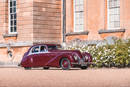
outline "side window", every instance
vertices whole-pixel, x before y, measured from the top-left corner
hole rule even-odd
[[[40,51],[41,52],[46,52],[47,50],[45,46],[41,46]]]
[[[32,53],[38,53],[39,51],[39,46],[35,46],[37,47],[32,48]]]
[[[9,28],[9,32],[12,33],[17,33],[17,11],[16,13],[17,5],[17,0],[8,0],[9,2],[9,10],[10,8],[9,15],[9,24],[10,24]]]

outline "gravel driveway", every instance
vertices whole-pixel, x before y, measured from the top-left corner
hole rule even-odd
[[[74,69],[66,71],[65,70],[57,69],[44,70],[39,68],[40,69],[26,70],[22,69],[24,68],[0,68],[0,87],[130,87],[130,69],[127,68],[123,69],[88,69],[86,70]]]

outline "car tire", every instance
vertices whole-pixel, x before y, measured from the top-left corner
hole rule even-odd
[[[48,67],[43,67],[43,69],[47,70],[48,69],[50,68]]]
[[[31,67],[24,67],[25,70],[31,70]]]
[[[85,66],[81,66],[81,69],[87,69],[89,67]]]
[[[69,59],[65,58],[63,58],[60,63],[61,68],[64,70],[69,70],[71,68],[71,64]]]

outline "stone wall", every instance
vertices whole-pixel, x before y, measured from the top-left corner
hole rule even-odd
[[[11,58],[8,54],[8,49],[6,48],[0,48],[0,63],[7,64],[11,63],[15,63],[16,64],[20,63],[20,62],[22,59],[24,53],[28,51],[27,50],[30,48],[28,47],[13,47],[10,49],[12,53],[12,57]],[[0,64],[1,65],[3,64]]]
[[[9,14],[8,7],[8,0],[0,0],[0,62],[3,63],[7,63],[14,62],[19,63],[21,60],[23,55],[31,45],[31,44],[33,41],[33,0],[17,0],[17,10],[16,8],[17,16],[17,34],[10,34],[8,28],[9,30],[9,17],[8,12]],[[10,50],[12,52],[12,56],[10,59],[8,52]],[[8,48],[9,44],[10,45],[10,49],[9,50]]]
[[[14,62],[19,63],[21,60],[23,55],[28,49],[28,48],[36,42],[36,43],[40,41],[50,43],[61,43],[61,23],[62,25],[61,18],[61,0],[17,0],[17,10],[16,8],[17,14],[17,34],[10,34],[8,29],[9,29],[8,23],[9,21],[9,17],[8,12],[9,14],[8,5],[8,0],[0,0],[0,63],[7,63]],[[12,57],[10,59],[8,52],[9,51],[13,52],[12,53]]]
[[[34,29],[33,32],[33,39],[34,41],[41,40],[44,42],[44,41],[47,42],[57,43],[61,43],[61,31],[62,33],[61,28],[62,30],[61,25],[62,21],[61,20],[61,1],[63,0],[34,0],[33,9],[33,26],[34,24],[33,29]]]
[[[3,34],[8,33],[8,4],[7,0],[0,0],[0,42],[4,42]]]
[[[33,41],[33,0],[17,0],[17,20],[18,24],[17,25],[18,29],[17,27],[18,31],[17,29],[18,34],[17,41]]]

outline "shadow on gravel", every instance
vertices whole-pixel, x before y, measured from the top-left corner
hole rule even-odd
[[[42,70],[47,71],[54,70],[52,71],[59,70],[63,70],[60,68],[53,68],[47,69],[37,68],[28,69],[31,70],[29,71],[34,70]],[[69,70],[65,70],[63,71],[68,71],[79,70],[83,70],[79,68],[73,68]],[[25,70],[25,69],[24,68],[24,70]]]

